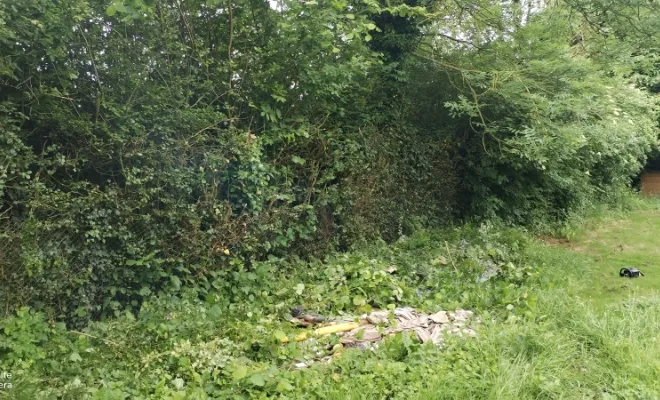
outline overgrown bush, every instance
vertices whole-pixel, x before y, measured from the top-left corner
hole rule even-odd
[[[374,109],[366,102],[380,86],[369,79],[380,74],[380,56],[366,46],[376,26],[369,18],[382,10],[374,4],[362,4],[357,15],[342,1],[327,7],[293,2],[278,12],[265,3],[163,2],[153,5],[103,1],[81,2],[72,0],[64,3],[32,2],[0,5],[2,51],[0,109],[1,113],[0,220],[4,242],[0,244],[4,309],[27,303],[57,317],[80,321],[112,314],[124,306],[135,307],[145,295],[197,282],[230,267],[228,255],[237,254],[253,263],[269,254],[320,255],[337,246],[345,248],[359,239],[380,237],[396,238],[403,225],[416,218],[436,222],[445,219],[447,207],[435,209],[433,196],[410,198],[408,194],[440,189],[445,182],[435,182],[434,173],[452,174],[450,170],[436,161],[443,155],[427,151],[426,144],[418,142],[388,127],[393,119],[361,120]],[[407,6],[390,12],[419,13]]]
[[[560,221],[596,202],[618,197],[656,143],[657,120],[654,100],[631,83],[653,89],[653,41],[644,41],[646,48],[635,56],[628,37],[621,34],[610,44],[599,31],[583,33],[577,47],[571,10],[583,12],[582,22],[589,21],[591,9],[563,3],[534,12],[522,9],[520,3],[408,1],[383,4],[376,1],[284,1],[276,5],[254,0],[222,1],[69,0],[4,2],[0,4],[0,285],[4,312],[29,304],[51,316],[79,324],[138,307],[145,296],[223,279],[241,266],[248,272],[270,256],[316,257],[382,238],[389,243],[420,228],[448,224],[453,220],[502,218],[511,223],[538,225]],[[622,52],[610,66],[602,56],[612,47]],[[656,20],[639,16],[639,23],[649,30]],[[483,13],[465,12],[477,6]]]

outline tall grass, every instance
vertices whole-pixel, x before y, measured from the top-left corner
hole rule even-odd
[[[534,317],[506,322],[489,322],[481,329],[479,338],[469,341],[452,340],[445,350],[419,348],[410,353],[402,360],[381,355],[360,353],[332,368],[336,371],[344,371],[340,377],[323,379],[323,392],[331,399],[494,399],[657,399],[660,392],[660,348],[657,338],[660,327],[660,298],[627,299],[620,304],[613,305],[604,313],[592,309],[590,305],[576,300],[564,289],[554,289],[541,294],[539,306]]]
[[[603,307],[582,299],[578,295],[591,283],[585,277],[581,257],[565,249],[536,244],[526,250],[530,261],[545,264],[543,271],[553,284],[537,291],[538,299],[535,308],[527,311],[526,315],[513,314],[483,321],[478,338],[472,340],[450,339],[443,350],[425,346],[407,348],[403,357],[398,353],[384,352],[372,353],[356,352],[332,367],[319,367],[326,373],[321,373],[323,390],[316,398],[347,399],[397,399],[416,400],[439,399],[656,399],[660,398],[660,296],[641,296],[636,291],[629,292],[617,302]],[[406,347],[395,341],[389,347]]]

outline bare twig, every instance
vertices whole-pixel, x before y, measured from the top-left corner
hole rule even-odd
[[[228,12],[229,24],[228,28],[229,32],[228,45],[228,56],[229,78],[228,84],[231,91],[232,71],[231,65],[232,59],[232,55],[233,29],[233,5],[232,0],[228,0]]]
[[[98,71],[94,56],[94,53],[85,35],[83,27],[79,25],[78,30],[82,37],[85,42],[86,48],[90,55],[90,61],[91,61],[99,91],[99,96],[96,100],[96,109],[95,122],[98,122],[100,112],[101,100],[103,97],[103,88],[101,82],[100,75]]]
[[[449,248],[448,243],[449,242],[445,241],[445,244],[450,261],[454,269],[455,274],[458,274],[458,272],[457,268],[455,264]]]

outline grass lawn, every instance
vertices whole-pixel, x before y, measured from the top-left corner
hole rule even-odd
[[[552,245],[564,248],[566,255],[574,260],[576,271],[580,276],[574,278],[580,281],[578,296],[588,300],[600,310],[612,303],[624,301],[628,298],[650,295],[657,295],[660,288],[660,202],[656,200],[647,200],[639,209],[621,214],[612,215],[586,222],[570,240],[546,240]],[[619,277],[619,270],[624,267],[634,267],[640,269],[646,276],[633,279],[626,279]]]

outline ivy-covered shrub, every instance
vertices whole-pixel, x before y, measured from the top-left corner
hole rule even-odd
[[[628,64],[632,49],[614,41],[621,53],[611,67],[603,58],[611,49],[592,32],[576,47],[570,9],[561,5],[523,17],[519,1],[507,5],[476,1],[483,13],[466,13],[462,2],[408,1],[286,1],[275,4],[253,0],[205,1],[67,0],[0,2],[0,290],[4,311],[29,304],[53,316],[84,324],[91,319],[138,307],[145,296],[191,285],[208,285],[244,268],[248,272],[270,256],[318,257],[374,239],[393,241],[420,228],[450,223],[455,218],[504,218],[507,222],[529,225],[558,221],[594,202],[615,198],[628,184],[656,143],[657,117],[655,101],[631,82],[653,89],[653,81],[636,75],[654,73],[650,47],[635,57],[647,60]]]
[[[247,267],[270,254],[320,255],[338,246],[346,248],[358,239],[384,236],[393,240],[414,219],[441,221],[448,207],[435,208],[432,193],[438,193],[444,182],[435,182],[435,171],[451,172],[437,161],[442,155],[393,127],[393,118],[369,119],[377,109],[368,99],[378,96],[381,56],[366,45],[377,28],[369,17],[381,12],[379,6],[366,2],[357,14],[346,1],[326,5],[292,2],[279,11],[262,2],[160,2],[156,4],[68,0],[62,3],[32,1],[0,5],[0,180],[0,256],[3,309],[29,304],[59,318],[83,324],[91,317],[105,317],[126,306],[137,307],[145,295],[205,281],[234,268],[228,261],[236,255],[247,261]],[[411,15],[422,11],[394,7],[390,12]]]

